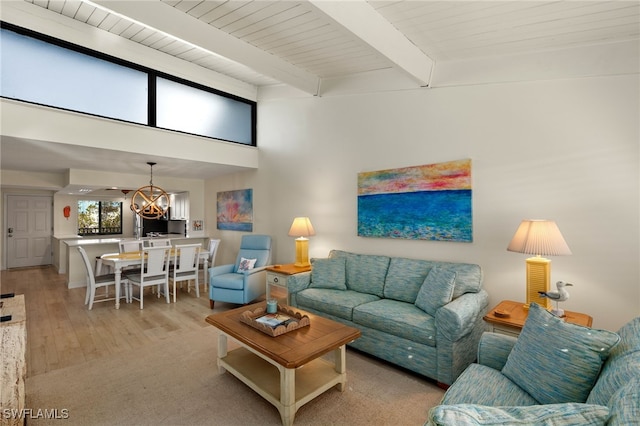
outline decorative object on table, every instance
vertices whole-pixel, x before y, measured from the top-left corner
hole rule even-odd
[[[157,163],[153,162],[147,162],[151,169],[150,178],[150,182],[148,186],[144,186],[136,190],[131,200],[131,210],[133,211],[139,216],[146,219],[159,219],[166,214],[170,205],[170,200],[169,196],[162,188],[153,185],[153,166]]]
[[[266,312],[272,314],[273,314],[277,313],[278,305],[277,300],[275,299],[268,299],[266,303]]]
[[[294,265],[297,267],[306,267],[310,265],[308,253],[308,243],[309,241],[307,237],[315,235],[315,231],[308,217],[295,217],[288,233],[289,236],[299,237],[295,239],[296,253],[296,259]]]
[[[565,301],[569,299],[569,294],[565,287],[566,286],[573,286],[573,284],[562,281],[559,281],[556,283],[557,291],[553,292],[546,292],[540,291],[539,294],[543,297],[548,298],[556,302],[556,308],[550,311],[555,315],[560,317],[564,317],[564,310],[559,308],[558,303]]]
[[[550,298],[541,297],[540,292],[549,292],[550,288],[551,266],[551,260],[541,256],[549,256],[572,255],[571,251],[568,246],[555,222],[550,220],[523,220],[519,226],[507,248],[508,251],[536,255],[526,259],[526,280],[527,284],[525,309],[529,307],[530,303],[535,302],[547,309],[551,308]]]
[[[241,190],[237,190],[217,192],[217,228],[223,230],[230,230],[251,232],[252,228],[253,212],[252,189],[245,189]]]
[[[472,242],[472,219],[471,159],[460,160],[427,165],[358,173],[358,236],[369,237],[443,241]]]
[[[275,337],[300,328],[310,325],[310,320],[307,315],[303,315],[299,312],[293,310],[287,306],[277,305],[277,310],[275,314],[270,314],[265,311],[266,306],[258,308],[252,311],[245,311],[240,318],[240,321],[269,335]],[[264,318],[268,321],[259,321],[260,318]]]

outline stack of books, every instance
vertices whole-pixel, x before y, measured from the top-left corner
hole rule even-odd
[[[275,314],[267,314],[262,316],[255,319],[256,322],[261,323],[273,328],[283,325],[286,326],[290,323],[296,321],[296,319],[291,317],[287,315],[277,313]]]

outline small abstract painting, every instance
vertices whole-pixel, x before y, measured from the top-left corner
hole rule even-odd
[[[243,190],[238,190],[219,192],[217,194],[217,228],[221,230],[252,231],[253,212],[252,189],[245,189]]]
[[[367,237],[464,242],[473,242],[472,216],[471,159],[466,159],[427,165],[358,173],[358,236]]]

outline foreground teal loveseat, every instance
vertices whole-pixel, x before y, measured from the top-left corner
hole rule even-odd
[[[430,409],[427,426],[443,425],[552,425],[575,426],[596,425],[621,426],[640,425],[640,316],[625,325],[616,333],[564,323],[537,305],[533,305],[519,339],[494,333],[486,333],[482,336],[478,350],[478,363],[470,365],[446,392],[440,405]]]
[[[312,259],[312,272],[293,275],[287,280],[291,305],[357,328],[362,332],[361,337],[348,345],[433,379],[444,385],[450,385],[464,369],[475,360],[478,342],[485,328],[483,319],[488,307],[488,295],[482,288],[482,272],[479,265],[360,254],[332,249],[327,259]]]

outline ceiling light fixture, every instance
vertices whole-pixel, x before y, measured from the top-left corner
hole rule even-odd
[[[162,188],[153,185],[153,166],[157,163],[153,162],[147,162],[151,169],[150,184],[136,190],[131,200],[131,210],[141,217],[147,219],[160,219],[167,211],[169,207],[169,196]]]

